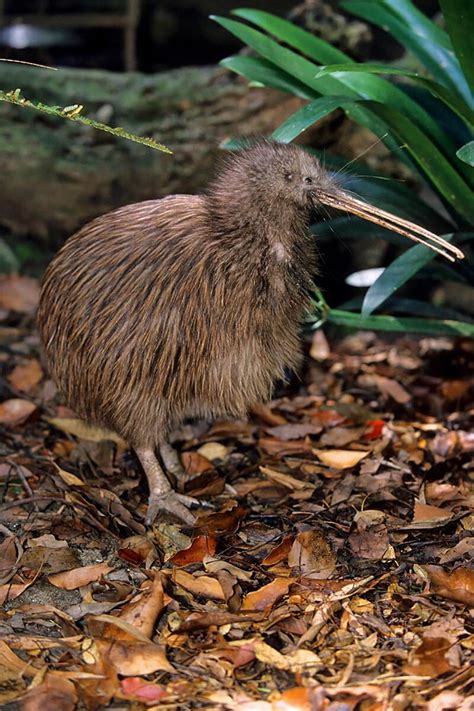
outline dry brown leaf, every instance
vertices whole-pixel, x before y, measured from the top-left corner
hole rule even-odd
[[[414,652],[411,656],[410,662],[404,665],[403,669],[405,673],[435,678],[447,672],[453,671],[453,667],[446,658],[445,654],[449,651],[451,644],[446,638],[426,637],[425,635],[421,644]]]
[[[106,563],[100,563],[64,571],[48,576],[48,581],[56,587],[66,590],[73,590],[97,580],[114,569]]]
[[[163,648],[151,642],[127,641],[111,639],[97,639],[94,643],[94,648],[89,649],[87,653],[102,657],[113,666],[117,673],[124,676],[133,676],[150,674],[157,671],[174,672],[173,667],[167,659]]]
[[[370,453],[369,452],[350,450],[330,450],[312,449],[313,453],[319,458],[319,460],[328,466],[337,469],[347,469],[355,466]]]
[[[470,606],[474,606],[474,570],[466,567],[460,567],[449,573],[439,566],[430,565],[421,566],[428,574],[433,587],[433,591],[438,595],[464,604]]]
[[[400,404],[406,404],[411,401],[412,397],[405,389],[402,385],[395,380],[375,374],[365,374],[358,377],[358,383],[363,386],[374,387],[378,388],[381,393],[390,397]]]
[[[31,677],[35,675],[38,671],[38,667],[33,667],[30,663],[26,662],[15,654],[4,640],[0,640],[0,683],[10,679],[15,679],[22,676]]]
[[[40,291],[38,281],[35,279],[23,276],[19,276],[14,274],[2,274],[0,277],[0,308],[3,309],[26,313],[33,313],[38,305]]]
[[[307,578],[324,579],[328,577],[334,572],[336,565],[336,556],[323,533],[317,530],[310,530],[298,534],[294,541],[288,556],[288,565],[292,568],[297,568],[299,573],[303,575]]]
[[[287,651],[283,654],[264,642],[257,641],[254,647],[255,655],[259,661],[278,669],[296,673],[313,673],[325,667],[319,656],[310,650],[300,649],[292,650],[291,652]]]
[[[201,562],[206,555],[212,556],[215,554],[217,547],[217,540],[215,536],[209,535],[201,535],[194,538],[190,546],[177,552],[170,560],[171,563],[178,566],[185,566],[194,563]]]
[[[284,473],[265,466],[260,466],[259,469],[263,474],[276,483],[291,490],[301,490],[311,488],[315,486],[308,482],[300,480],[290,475]]]
[[[78,477],[71,473],[66,471],[55,464],[56,470],[59,475],[64,482],[70,486],[85,486],[85,482]]]
[[[204,457],[209,461],[220,460],[224,460],[228,452],[228,448],[218,442],[208,442],[203,445],[197,450],[198,454]]]
[[[36,405],[29,401],[17,398],[13,398],[0,403],[0,424],[15,426],[24,423],[37,409]]]
[[[4,605],[3,604],[9,601],[14,599],[23,593],[26,589],[30,587],[35,580],[31,580],[26,583],[19,583],[21,584],[13,583],[7,583],[0,586],[0,604]]]
[[[354,555],[360,558],[371,560],[379,560],[385,557],[390,544],[387,528],[385,522],[385,515],[380,511],[367,509],[356,513],[354,518],[355,530],[351,531],[349,538],[349,545]]]
[[[276,698],[272,696],[271,711],[312,711],[318,708],[317,701],[313,705],[312,698],[316,690],[311,687],[295,687],[286,690]],[[343,711],[349,711],[346,707]],[[338,711],[335,707],[333,711]]]
[[[68,679],[53,672],[47,672],[42,683],[31,688],[22,700],[22,711],[75,711],[78,700],[78,697],[74,683]]]
[[[451,511],[439,507],[426,504],[419,501],[415,501],[413,520],[413,524],[423,524],[423,527],[427,527],[431,524],[439,525],[440,523],[449,521],[454,515]]]
[[[287,578],[276,578],[271,582],[263,586],[258,590],[249,593],[244,597],[241,610],[264,610],[268,607],[270,607],[282,597],[287,594],[290,586],[297,578],[289,577]]]
[[[155,570],[153,579],[144,581],[140,588],[140,592],[121,609],[119,619],[128,623],[147,637],[151,639],[156,621],[164,606],[162,580],[161,573]],[[114,632],[115,638],[123,638],[119,632]]]
[[[210,599],[225,600],[225,595],[220,582],[216,579],[205,575],[199,576],[192,575],[181,569],[173,569],[171,577],[173,581],[195,595],[201,596]]]
[[[309,353],[310,357],[317,361],[323,361],[327,359],[330,355],[331,351],[327,340],[322,330],[318,328],[315,332],[313,336]]]
[[[181,455],[182,464],[187,475],[192,476],[215,469],[213,465],[208,459],[197,452],[183,452]]]
[[[41,380],[43,376],[43,372],[39,362],[37,359],[32,359],[25,363],[16,366],[8,376],[8,380],[16,389],[24,392],[28,392],[33,389]]]
[[[271,436],[283,441],[294,440],[306,437],[308,435],[318,435],[322,430],[322,426],[311,423],[289,423],[269,428],[266,430]]]
[[[285,441],[274,438],[265,438],[263,437],[259,439],[259,446],[268,454],[278,456],[283,456],[288,454],[301,453],[309,454],[312,450],[312,446],[310,440],[289,440]]]
[[[278,545],[262,560],[261,564],[265,566],[272,566],[286,559],[290,550],[294,540],[294,536],[286,536],[279,545]]]
[[[132,699],[144,703],[157,702],[169,694],[164,687],[146,680],[141,677],[128,677],[120,681],[121,693],[116,694],[116,698],[122,698],[126,700]]]
[[[75,418],[46,418],[49,423],[62,431],[75,436],[80,439],[97,442],[105,440],[109,440],[114,442],[124,449],[128,448],[127,443],[120,437],[112,431],[90,425],[81,419]]]

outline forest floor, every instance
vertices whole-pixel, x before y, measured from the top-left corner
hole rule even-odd
[[[188,475],[186,491],[209,506],[200,508],[194,529],[163,518],[151,529],[144,528],[147,486],[137,460],[121,440],[109,441],[65,408],[41,365],[33,315],[38,293],[37,282],[9,276],[0,285],[2,403],[0,407],[0,600],[0,705],[6,709],[65,711],[72,709],[241,709],[248,711],[352,711],[473,709],[474,523],[473,342],[432,338],[390,338],[362,332],[333,339],[318,331],[309,345],[305,373],[267,405],[254,411],[249,421],[188,424],[175,441]]]

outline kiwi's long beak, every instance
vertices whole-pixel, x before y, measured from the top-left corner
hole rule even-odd
[[[340,189],[329,192],[319,191],[315,192],[314,196],[317,201],[323,204],[355,215],[405,236],[414,241],[423,244],[452,262],[458,259],[463,259],[464,255],[462,251],[437,235],[409,221],[353,197]]]

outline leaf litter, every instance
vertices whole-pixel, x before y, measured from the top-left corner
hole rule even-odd
[[[151,530],[144,526],[147,491],[137,460],[117,435],[87,425],[65,406],[42,366],[33,317],[38,283],[12,275],[0,284],[2,399],[0,406],[0,601],[0,704],[25,710],[52,709],[237,709],[256,711],[423,709],[427,710],[473,708],[474,503],[472,343],[465,340],[391,338],[365,332],[336,338],[318,332],[306,346],[307,360],[302,378],[280,388],[274,401],[254,408],[248,422],[188,423],[174,438],[187,475],[186,491],[205,503],[193,528],[163,517]]]

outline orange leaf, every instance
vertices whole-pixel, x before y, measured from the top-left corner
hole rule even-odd
[[[52,585],[65,590],[73,590],[95,581],[112,570],[114,568],[105,563],[91,565],[60,572],[48,576],[48,580]]]
[[[22,711],[46,711],[52,709],[59,711],[73,711],[76,707],[78,699],[74,683],[66,678],[54,674],[54,672],[48,672],[41,684],[32,687],[28,692],[24,698],[21,705]]]
[[[286,690],[280,697],[272,702],[272,711],[311,711],[313,707],[311,700],[311,688],[300,687],[297,687]]]
[[[271,606],[288,592],[290,585],[297,579],[292,577],[286,578],[276,578],[271,582],[256,591],[249,593],[244,597],[241,610],[263,610]]]
[[[147,637],[151,639],[156,621],[164,606],[162,582],[161,574],[155,571],[153,580],[147,580],[142,583],[139,593],[123,607],[119,615],[119,619],[128,623]],[[127,633],[115,627],[114,632],[114,637],[121,639],[129,639]]]
[[[213,465],[208,458],[197,452],[182,452],[181,457],[183,466],[187,475],[192,476],[214,469]]]
[[[178,566],[185,566],[192,563],[202,562],[203,558],[207,555],[212,556],[215,554],[217,546],[217,541],[215,536],[200,535],[196,537],[188,548],[178,551],[170,560],[171,563]]]
[[[293,543],[294,537],[292,536],[286,536],[263,560],[261,565],[270,566],[275,565],[280,562],[287,558],[288,554]]]
[[[353,467],[369,454],[368,452],[351,450],[337,450],[339,449],[330,450],[312,449],[313,453],[326,465],[336,469],[345,469]]]
[[[17,389],[26,392],[28,392],[34,388],[41,380],[43,376],[43,372],[37,359],[32,359],[22,365],[17,365],[8,376],[9,382]]]
[[[165,688],[157,684],[151,683],[140,677],[128,677],[120,681],[121,693],[118,697],[131,698],[146,702],[155,701],[159,701],[162,697],[167,695]]]
[[[474,606],[474,570],[466,567],[460,567],[449,573],[439,566],[431,565],[424,565],[423,568],[429,575],[435,593],[441,596],[464,604],[470,606]]]
[[[403,666],[403,670],[408,674],[414,674],[434,678],[454,669],[445,657],[451,646],[449,641],[443,638],[431,637],[424,637],[422,643],[414,652],[412,662]]]
[[[225,595],[221,585],[217,579],[207,576],[194,576],[181,569],[173,569],[172,574],[172,580],[193,594],[201,596],[210,599],[225,600]]]
[[[416,500],[414,508],[413,523],[428,524],[438,524],[443,521],[447,521],[453,517],[453,513],[451,511],[435,506],[425,504]]]
[[[14,398],[0,403],[0,424],[13,426],[24,423],[37,408],[35,404],[23,399]]]

